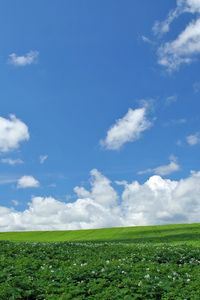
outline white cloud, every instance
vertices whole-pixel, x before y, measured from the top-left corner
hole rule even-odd
[[[126,215],[125,221],[127,225],[130,224],[144,225],[153,224],[176,223],[187,223],[198,222],[200,210],[200,200],[198,195],[200,191],[200,172],[192,174],[190,177],[178,181],[174,181],[167,179],[163,179],[159,176],[155,175],[151,177],[141,186],[138,182],[134,182],[125,186],[125,189],[122,195],[123,205],[125,207]]]
[[[196,57],[200,52],[200,18],[196,20],[191,22],[185,29],[174,41],[168,42],[167,42],[158,49],[158,63],[163,66],[167,68],[170,72],[176,69],[182,64],[190,64]]]
[[[182,13],[182,11],[181,7],[177,6],[177,8],[173,10],[170,11],[166,19],[166,20],[159,22],[161,21],[156,21],[152,29],[154,34],[160,36],[161,36],[166,33],[170,30],[170,26],[173,21]]]
[[[172,173],[180,170],[180,166],[178,164],[175,160],[171,160],[169,164],[165,165],[161,165],[161,166],[155,168],[154,173],[160,175],[165,176],[163,175],[168,175]]]
[[[24,163],[23,160],[19,159],[6,158],[2,158],[0,161],[0,162],[4,164],[8,164],[13,166],[19,164],[23,164]]]
[[[177,162],[177,158],[173,156],[170,156],[170,160],[169,164],[165,165],[162,165],[152,169],[151,168],[143,171],[138,172],[138,174],[143,175],[141,174],[153,173],[157,175],[159,175],[163,176],[168,175],[172,173],[180,170],[180,167],[178,163]]]
[[[154,34],[160,36],[161,36],[166,33],[169,32],[172,22],[182,14],[185,13],[193,13],[191,14],[198,13],[196,14],[200,13],[200,0],[177,0],[177,5],[175,9],[171,10],[168,14],[167,18],[163,21],[156,21],[152,29]]]
[[[153,30],[155,34],[162,35],[170,30],[170,26],[174,19],[181,15],[183,13],[190,13],[199,15],[196,20],[196,18],[186,26],[186,27],[178,36],[175,40],[167,42],[161,45],[158,49],[158,63],[163,66],[167,68],[168,71],[172,71],[178,69],[180,65],[185,64],[189,64],[195,60],[200,53],[200,20],[199,16],[200,12],[200,0],[177,0],[177,7],[169,13],[167,19],[162,22],[157,21],[154,25]]]
[[[173,223],[186,223],[199,222],[200,208],[200,172],[192,172],[189,177],[175,181],[168,179],[164,179],[157,175],[151,176],[147,181],[142,184],[136,181],[129,183],[125,181],[120,182],[123,188],[121,197],[112,186],[110,180],[96,170],[90,172],[92,177],[91,184],[91,190],[87,190],[82,187],[76,187],[75,192],[77,193],[78,199],[73,202],[66,203],[51,197],[33,197],[27,208],[23,211],[19,211],[0,206],[0,231],[29,230],[81,229],[120,226],[126,226]]]
[[[196,145],[200,143],[200,135],[199,133],[195,133],[197,134],[188,135],[186,138],[187,143],[191,146],[192,146]]]
[[[24,55],[20,55],[22,56],[15,54],[17,53],[13,53],[9,55],[9,63],[15,66],[19,66],[20,67],[30,65],[37,62],[38,56],[39,56],[39,52],[37,51],[31,51],[27,53]]]
[[[75,187],[74,190],[78,197],[83,198],[89,198],[95,200],[95,202],[106,207],[115,205],[115,204],[117,200],[117,194],[111,186],[110,184],[110,180],[101,174],[98,170],[94,169],[90,172],[92,178],[90,184],[91,182],[91,191],[87,191],[85,188],[81,187]]]
[[[16,118],[14,115],[10,115],[10,118],[8,119],[1,117],[0,118],[0,152],[7,152],[14,149],[18,148],[20,143],[29,139],[29,133],[27,125],[21,121],[22,120]]]
[[[185,11],[192,13],[200,13],[200,0],[178,0],[178,4],[179,2],[181,5],[181,1],[184,7],[185,4]]]
[[[30,176],[24,175],[26,176],[22,176],[19,180],[18,178],[17,184],[17,188],[35,188],[39,187],[40,184],[39,181],[32,176]]]
[[[127,113],[124,117],[116,121],[116,122],[108,131],[105,139],[101,141],[101,145],[110,150],[117,150],[121,148],[124,144],[128,142],[132,142],[140,138],[142,133],[143,132],[151,127],[152,123],[147,119],[147,106],[144,106],[144,107],[136,109],[132,109],[130,108]]]
[[[42,164],[48,159],[48,155],[40,155],[39,159],[40,163],[41,164]]]

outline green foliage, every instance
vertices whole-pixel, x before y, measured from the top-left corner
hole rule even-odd
[[[159,244],[163,243],[178,244],[186,243],[192,245],[200,246],[200,224],[183,224],[181,225],[174,225],[154,226],[134,227],[130,227],[99,229],[82,230],[66,231],[44,231],[22,232],[10,232],[0,233],[0,240],[21,241],[44,242],[73,241],[121,241],[132,242],[141,244],[142,243]]]
[[[78,242],[74,243],[64,242],[43,243],[39,242],[32,243],[26,242],[10,242],[2,241],[0,244],[0,299],[46,299],[50,300],[59,299],[75,299],[79,300],[86,299],[96,299],[109,300],[120,299],[129,300],[133,299],[137,300],[150,299],[199,299],[200,291],[200,248],[184,244],[175,246],[164,244],[159,245],[147,244],[140,244],[121,242]]]

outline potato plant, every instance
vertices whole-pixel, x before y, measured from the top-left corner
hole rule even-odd
[[[128,300],[135,299],[200,299],[200,248],[187,245],[178,245],[174,246],[164,245],[139,244],[120,242],[79,242],[73,243],[65,242],[43,243],[39,242],[35,243],[25,242],[12,242],[0,241],[0,299],[80,299],[124,299]]]

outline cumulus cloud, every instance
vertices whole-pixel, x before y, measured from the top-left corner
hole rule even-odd
[[[19,159],[6,158],[2,158],[0,161],[1,163],[6,164],[13,166],[19,164],[23,164],[24,163],[23,160]]]
[[[169,164],[166,165],[162,165],[152,169],[153,168],[150,168],[146,170],[138,172],[138,174],[142,175],[143,174],[152,173],[163,176],[168,175],[172,173],[180,170],[180,167],[178,163],[177,162],[177,158],[173,156],[170,156],[170,160]]]
[[[90,172],[91,178],[91,182],[90,180],[91,186],[91,191],[87,191],[85,188],[81,187],[75,187],[74,190],[78,197],[81,198],[89,198],[95,200],[95,202],[106,207],[115,205],[116,202],[118,197],[117,194],[113,188],[111,187],[110,180],[101,174],[98,170],[94,169]]]
[[[0,117],[0,152],[9,152],[7,151],[13,150],[19,147],[19,144],[23,141],[29,140],[29,133],[27,125],[21,121],[22,120],[16,118],[14,115],[9,115],[11,116],[7,119],[2,117]]]
[[[33,197],[27,208],[23,211],[19,211],[13,208],[9,208],[0,206],[0,231],[31,230],[81,229],[120,226],[127,226],[157,224],[178,223],[186,223],[199,222],[200,206],[200,172],[193,172],[186,178],[175,181],[168,179],[164,179],[160,176],[156,175],[152,176],[145,182],[141,184],[137,181],[130,182],[122,181],[120,183],[124,189],[120,196],[113,187],[111,181],[97,170],[91,170],[91,189],[88,190],[83,187],[76,187],[75,191],[77,195],[77,199],[73,202],[63,202],[51,197]]]
[[[167,19],[161,22],[157,21],[154,25],[153,30],[155,34],[161,35],[169,31],[171,23],[179,16],[183,13],[197,14],[197,18],[196,18],[186,26],[186,28],[179,34],[175,40],[167,42],[161,45],[158,49],[158,63],[163,66],[167,68],[168,71],[172,71],[178,69],[180,65],[185,64],[189,64],[195,60],[200,53],[200,0],[177,0],[177,7],[169,13]]]
[[[198,133],[194,133],[196,134],[188,135],[186,138],[187,143],[191,146],[194,146],[200,143],[200,134]]]
[[[200,210],[200,201],[198,195],[200,191],[200,172],[191,174],[188,178],[177,181],[173,181],[168,179],[164,179],[157,175],[151,177],[142,185],[137,182],[125,185],[125,189],[122,195],[123,205],[125,207],[126,217],[125,221],[128,226],[129,223],[140,225],[172,223],[198,222]]]
[[[35,188],[39,187],[40,184],[39,181],[32,176],[25,175],[18,179],[17,184],[17,188]]]
[[[148,108],[149,107],[145,106],[137,109],[132,109],[130,108],[125,116],[118,120],[116,122],[108,131],[105,139],[100,142],[102,146],[109,150],[117,150],[121,148],[125,143],[135,141],[141,137],[141,135],[145,130],[149,129],[152,125],[151,120],[150,122],[147,118],[147,110]]]
[[[37,51],[31,51],[23,55],[18,55],[15,53],[10,54],[9,57],[8,62],[13,65],[19,67],[21,67],[33,64],[34,63],[36,63],[39,55],[39,52]]]

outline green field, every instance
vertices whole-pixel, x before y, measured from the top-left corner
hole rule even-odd
[[[200,224],[186,224],[180,225],[149,226],[137,227],[130,227],[98,229],[86,230],[64,231],[44,231],[22,232],[12,232],[0,233],[0,240],[15,241],[46,242],[71,241],[69,242],[80,241],[122,241],[138,243],[149,243],[153,244],[162,243],[179,244],[186,243],[192,245],[200,246]]]
[[[16,300],[20,299],[33,300],[86,300],[100,300],[142,300],[146,299],[167,300],[200,300],[200,224],[192,224],[188,225],[177,225],[104,229],[71,231],[37,232],[24,232],[0,233],[0,300]]]

